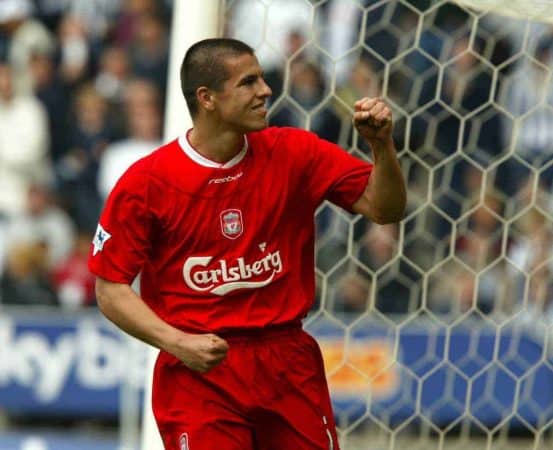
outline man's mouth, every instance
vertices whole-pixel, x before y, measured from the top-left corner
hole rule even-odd
[[[265,104],[259,104],[261,105],[254,106],[252,109],[261,115],[264,116],[267,114],[267,110],[265,106]]]

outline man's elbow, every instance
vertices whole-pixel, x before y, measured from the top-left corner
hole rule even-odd
[[[392,192],[376,190],[370,183],[361,197],[353,206],[351,211],[364,216],[376,224],[382,225],[399,222],[404,218],[407,202],[407,194],[404,184]]]
[[[404,210],[400,210],[402,211],[394,212],[387,211],[380,214],[373,214],[368,218],[373,222],[377,224],[383,225],[400,222],[404,216]]]
[[[382,225],[400,222],[404,218],[406,207],[406,201],[400,201],[393,205],[388,205],[379,208],[375,207],[370,209],[369,214],[365,214],[371,221],[377,224]]]
[[[112,301],[114,296],[113,287],[113,283],[108,282],[98,277],[95,284],[95,291],[98,308],[105,316],[108,316],[111,309]]]

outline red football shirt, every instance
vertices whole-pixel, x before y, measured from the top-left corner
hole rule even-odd
[[[262,131],[248,134],[241,152],[228,163],[218,164],[203,157],[192,148],[185,137],[175,140],[135,163],[120,179],[107,200],[91,249],[89,268],[95,275],[114,282],[129,283],[141,272],[141,295],[153,310],[167,322],[186,331],[203,332],[219,332],[299,322],[308,312],[314,301],[314,212],[325,198],[347,210],[361,196],[373,166],[352,156],[337,146],[303,130],[287,128],[268,128]]]

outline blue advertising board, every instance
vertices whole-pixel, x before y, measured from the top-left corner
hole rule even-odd
[[[120,448],[115,437],[109,438],[96,436],[92,437],[86,437],[68,434],[52,433],[42,433],[3,432],[0,438],[0,450],[98,450],[116,450]]]
[[[515,323],[498,328],[488,322],[468,320],[449,327],[436,321],[421,319],[400,324],[369,318],[348,325],[336,320],[315,319],[308,322],[307,328],[321,343],[338,423],[366,414],[397,424],[422,417],[441,427],[468,418],[490,428],[504,420],[523,421],[534,426],[546,423],[553,418],[553,358],[547,353],[542,341],[529,330]],[[140,393],[144,383],[147,354],[145,347],[126,337],[98,314],[66,316],[2,314],[0,318],[0,408],[11,415],[91,417],[116,417],[119,411],[121,390],[126,385]]]
[[[98,314],[74,315],[65,316],[36,313],[0,315],[0,408],[12,415],[87,417],[116,417],[119,410],[120,391],[123,385],[133,386],[141,390],[143,385],[146,353],[143,346],[124,336]]]
[[[307,328],[317,337],[322,347],[335,409],[339,423],[341,416],[345,421],[367,414],[391,424],[398,424],[423,417],[441,428],[468,419],[481,427],[492,428],[505,420],[516,426],[525,423],[538,427],[553,419],[553,356],[544,348],[545,335],[538,335],[526,325],[514,321],[498,327],[486,321],[468,319],[450,327],[436,321],[421,319],[398,326],[389,322],[368,318],[351,325],[347,333],[339,322],[326,320],[316,321]]]

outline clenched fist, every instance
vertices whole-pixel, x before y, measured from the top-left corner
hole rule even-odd
[[[384,142],[392,139],[392,112],[388,105],[380,98],[369,98],[365,97],[355,102],[354,106],[353,123],[360,135],[369,142],[379,141]]]
[[[183,338],[178,341],[176,348],[171,349],[171,353],[179,359],[188,367],[193,370],[204,373],[221,363],[226,357],[229,347],[227,342],[223,339],[213,334],[185,334]]]

